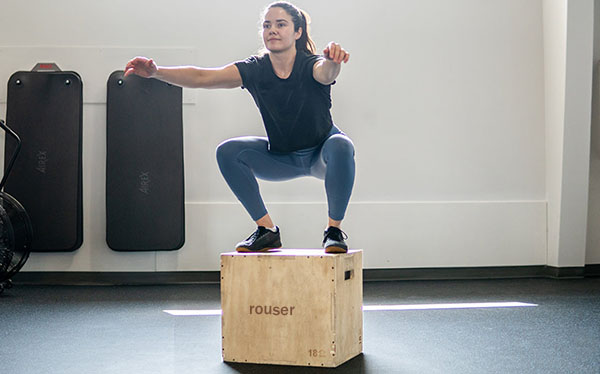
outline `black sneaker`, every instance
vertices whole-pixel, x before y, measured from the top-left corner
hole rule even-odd
[[[279,248],[282,246],[280,238],[280,231],[278,227],[276,233],[262,226],[258,226],[257,230],[252,234],[244,241],[241,242],[236,245],[236,252],[264,252],[274,248]]]
[[[336,227],[330,226],[324,233],[323,246],[326,253],[345,253],[349,250],[345,242],[348,237],[343,231]]]

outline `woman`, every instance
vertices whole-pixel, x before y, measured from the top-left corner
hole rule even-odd
[[[315,46],[308,33],[308,16],[292,4],[285,2],[277,2],[268,6],[264,12],[262,36],[266,51],[260,55],[213,69],[186,66],[178,67],[160,67],[151,59],[136,57],[126,65],[125,76],[133,74],[159,79],[176,85],[193,88],[245,88],[250,92],[262,116],[268,137],[242,137],[230,139],[220,144],[217,149],[217,159],[221,172],[229,186],[258,226],[257,230],[245,240],[237,244],[236,250],[240,252],[258,252],[281,247],[280,231],[269,215],[262,200],[256,178],[273,181],[281,181],[303,176],[313,176],[324,180],[328,203],[328,224],[322,243],[326,253],[347,253],[346,236],[340,229],[352,190],[354,179],[354,149],[352,141],[333,124],[330,112],[331,103],[330,90],[340,71],[342,62],[347,63],[350,55],[338,44],[330,42],[323,51],[323,56],[315,55]]]

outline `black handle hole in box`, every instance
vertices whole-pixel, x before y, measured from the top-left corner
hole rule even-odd
[[[348,280],[353,278],[354,272],[353,270],[348,270],[344,272],[344,280]]]

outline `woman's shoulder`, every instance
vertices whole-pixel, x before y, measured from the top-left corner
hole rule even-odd
[[[264,65],[265,63],[265,56],[257,55],[252,55],[246,58],[247,59],[240,60],[234,63],[240,70],[254,70]]]
[[[325,57],[321,56],[323,55],[319,55],[305,52],[306,51],[298,51],[298,53],[297,53],[300,58],[301,59],[307,61],[317,61]]]
[[[268,54],[261,54],[257,55],[252,55],[243,60],[239,61],[238,62],[238,63],[255,64],[262,64],[268,61]]]

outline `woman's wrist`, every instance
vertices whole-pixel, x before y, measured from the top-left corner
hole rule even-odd
[[[164,78],[164,67],[158,66],[157,65],[156,69],[152,75],[151,73],[151,78],[160,79]]]

